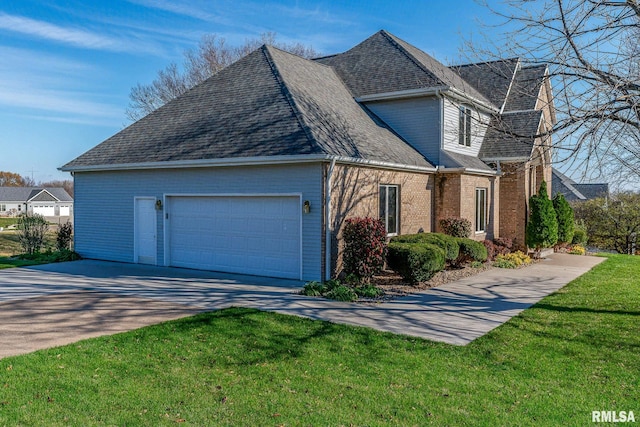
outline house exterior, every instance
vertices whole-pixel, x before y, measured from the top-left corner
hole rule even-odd
[[[346,52],[310,61],[265,45],[60,168],[74,174],[76,203],[75,248],[83,257],[320,281],[336,275],[341,271],[341,231],[346,217],[379,216],[385,223],[389,235],[439,231],[439,220],[453,215],[467,218],[476,226],[472,237],[479,240],[507,235],[523,242],[528,200],[543,178],[551,182],[550,140],[541,136],[555,121],[547,67],[525,67],[516,59],[448,68],[420,50],[383,30]]]
[[[70,218],[73,214],[73,198],[62,188],[24,187],[0,187],[0,216],[15,216],[26,213],[31,214],[39,214],[52,219],[65,218]]]
[[[578,183],[554,168],[552,172],[553,192],[554,196],[559,193],[563,195],[568,202],[575,202],[584,201],[596,198],[609,196],[609,188],[608,183]]]

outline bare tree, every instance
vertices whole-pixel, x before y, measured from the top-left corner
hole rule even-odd
[[[553,87],[557,121],[552,131],[557,162],[570,162],[588,172],[590,178],[604,176],[635,181],[640,177],[640,50],[638,42],[640,35],[640,2],[636,0],[549,0],[534,2],[527,0],[507,0],[499,6],[491,0],[481,0],[496,15],[502,18],[505,30],[504,45],[494,43],[480,47],[471,42],[467,45],[475,58],[489,59],[519,57],[526,64],[548,64]]]
[[[74,184],[73,180],[52,180],[54,181],[41,182],[38,184],[40,187],[55,188],[62,188],[73,198],[74,192]]]
[[[239,46],[229,46],[226,39],[215,34],[211,34],[203,36],[196,50],[187,50],[184,54],[184,63],[182,69],[175,63],[171,63],[163,70],[159,71],[155,80],[149,84],[138,84],[132,88],[129,96],[130,102],[125,114],[130,120],[135,121],[143,117],[210,77],[216,73],[264,44],[268,44],[306,58],[319,56],[318,52],[312,47],[297,43],[285,43],[277,42],[275,33],[269,32],[262,34],[259,38],[249,39]]]

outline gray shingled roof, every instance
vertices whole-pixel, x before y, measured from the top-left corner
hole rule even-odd
[[[44,187],[0,187],[0,201],[7,202],[26,202],[32,200],[40,200],[39,195],[45,190],[51,194],[56,200],[63,202],[72,202],[73,198],[62,188]],[[47,196],[45,200],[51,200],[51,196]]]
[[[538,134],[542,111],[538,110],[510,113],[505,113],[499,116],[493,117],[488,128],[478,157],[486,161],[497,159],[522,158],[530,158],[533,149],[536,135]]]
[[[477,157],[462,154],[442,149],[440,159],[440,164],[446,168],[462,168],[471,169],[479,171],[492,172],[496,172]]]
[[[456,72],[467,82],[476,88],[498,108],[501,108],[505,102],[515,73],[519,65],[519,58],[513,58],[502,60],[480,63],[451,66],[450,69]]]
[[[585,200],[601,197],[607,197],[609,194],[609,187],[608,183],[588,183],[584,184],[578,183],[554,168],[552,171],[552,187],[554,195],[559,193],[563,194],[568,201]]]
[[[354,100],[333,70],[319,63],[307,60],[271,47],[263,46],[117,134],[65,165],[62,170],[92,166],[251,157],[324,154],[426,167],[432,167],[420,154],[381,123],[377,122]]]
[[[530,110],[534,109],[539,95],[541,86],[544,80],[545,73],[547,68],[546,65],[538,65],[540,66],[523,67],[516,72],[513,84],[510,90],[505,106],[504,111],[517,111]]]
[[[421,50],[383,30],[382,30],[346,52],[331,56],[316,59],[316,61],[334,67],[338,74],[349,88],[355,97],[415,89],[425,89],[446,86],[455,88],[480,101],[490,104],[489,100],[457,74]]]

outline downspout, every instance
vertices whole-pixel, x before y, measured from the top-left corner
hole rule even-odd
[[[336,160],[332,158],[326,177],[325,188],[325,210],[326,214],[325,223],[325,280],[331,280],[331,252],[332,248],[331,223],[331,194],[332,176]]]

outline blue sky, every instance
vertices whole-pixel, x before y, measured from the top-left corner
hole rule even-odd
[[[431,54],[444,63],[460,63],[467,59],[459,53],[465,39],[478,38],[483,30],[478,22],[492,20],[489,12],[472,0],[391,1],[385,0],[350,1],[304,1],[114,0],[97,2],[81,0],[49,1],[21,0],[0,3],[0,170],[12,171],[39,181],[70,178],[70,174],[57,171],[59,167],[120,130],[129,123],[125,115],[130,89],[138,83],[146,84],[153,80],[157,72],[171,62],[181,63],[184,50],[196,47],[203,34],[214,33],[226,38],[230,44],[240,44],[265,32],[276,32],[279,42],[304,42],[324,54],[343,52],[381,29],[385,29]]]

